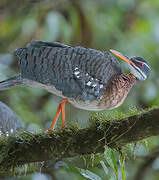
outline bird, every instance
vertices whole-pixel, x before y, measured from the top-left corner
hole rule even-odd
[[[110,48],[110,51],[102,51],[80,46],[71,46],[56,42],[50,42],[39,40],[33,40],[24,47],[14,50],[14,55],[18,57],[18,63],[20,70],[20,74],[0,82],[0,90],[5,90],[13,87],[22,86],[32,86],[42,88],[62,98],[50,128],[53,131],[57,120],[61,113],[62,117],[62,128],[65,128],[65,104],[69,103],[77,108],[92,111],[98,111],[116,108],[122,104],[133,86],[139,81],[144,81],[149,77],[151,69],[149,63],[141,57],[133,56],[135,57],[130,57]],[[124,73],[117,58],[124,60],[128,65],[130,73]]]
[[[2,102],[0,100],[0,137],[3,134],[9,135],[10,134],[14,134],[18,131],[24,128],[23,127],[23,126],[19,118],[12,109]]]

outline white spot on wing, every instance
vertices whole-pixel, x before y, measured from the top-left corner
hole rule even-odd
[[[92,84],[92,87],[96,87],[96,84]]]
[[[103,88],[103,85],[101,83],[100,88]]]
[[[77,75],[81,73],[79,71],[75,71],[74,74]]]
[[[80,77],[79,73],[80,74],[78,67],[75,67],[75,69],[74,76],[75,74],[76,78],[80,78]]]
[[[91,81],[88,81],[87,84],[89,87],[91,85]]]

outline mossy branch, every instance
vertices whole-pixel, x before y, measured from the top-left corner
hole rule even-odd
[[[46,133],[33,134],[23,131],[18,133],[18,134],[7,137],[2,137],[0,140],[0,173],[5,170],[21,165],[32,162],[36,162],[48,160],[58,160],[64,158],[82,155],[93,153],[104,152],[104,146],[107,145],[112,148],[118,148],[127,144],[141,140],[151,136],[159,135],[159,108],[151,110],[135,115],[113,122],[103,120],[101,121],[95,118],[94,119],[92,124],[89,128],[81,129],[74,128],[70,129],[66,129],[64,132]]]

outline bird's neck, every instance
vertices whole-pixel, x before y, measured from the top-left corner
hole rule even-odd
[[[106,109],[112,109],[117,107],[121,105],[127,96],[130,90],[136,82],[136,77],[132,74],[123,74],[112,77],[110,80],[109,80],[105,91],[103,96],[99,103],[99,105],[105,106]]]
[[[109,88],[111,86],[113,88],[118,87],[116,88],[128,89],[126,88],[130,89],[129,88],[131,89],[134,84],[135,84],[137,80],[135,76],[133,74],[129,73],[130,74],[123,74],[112,77],[109,81],[108,84]]]

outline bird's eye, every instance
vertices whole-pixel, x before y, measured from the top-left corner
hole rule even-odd
[[[143,63],[141,62],[139,63],[138,64],[139,67],[143,67]]]

